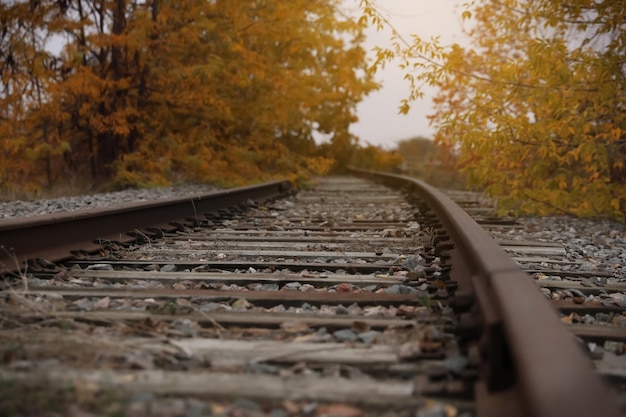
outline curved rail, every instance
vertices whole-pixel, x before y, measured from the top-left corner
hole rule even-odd
[[[453,272],[455,280],[465,281],[465,288],[470,282],[475,297],[479,303],[483,318],[481,348],[481,354],[488,364],[484,376],[489,390],[493,392],[513,384],[520,390],[526,410],[520,414],[541,417],[568,416],[619,416],[617,401],[599,377],[594,373],[588,360],[573,337],[565,330],[554,311],[529,277],[470,216],[441,192],[421,181],[404,176],[353,169],[354,174],[383,182],[396,187],[404,187],[417,194],[433,209],[448,232],[456,250],[454,255],[462,256],[465,267]]]
[[[217,191],[192,197],[178,197],[117,207],[90,209],[0,221],[0,273],[19,270],[26,260],[41,258],[51,261],[58,261],[68,258],[75,249],[87,250],[96,249],[100,246],[98,242],[109,241],[125,242],[136,238],[128,235],[127,231],[137,231],[140,236],[142,230],[167,226],[176,220],[197,219],[199,214],[211,212],[245,203],[249,200],[262,200],[276,197],[289,191],[292,185],[287,181],[274,181],[258,185]]]

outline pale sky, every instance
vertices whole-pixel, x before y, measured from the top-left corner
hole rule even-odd
[[[351,126],[351,132],[360,137],[362,145],[368,143],[381,146],[387,149],[393,148],[398,140],[407,139],[416,136],[432,137],[434,130],[429,125],[426,117],[431,111],[431,101],[434,95],[434,89],[425,90],[425,98],[412,103],[411,110],[408,115],[397,114],[401,99],[408,97],[409,83],[403,79],[403,74],[397,66],[388,64],[384,70],[376,72],[376,80],[384,85],[380,90],[369,95],[357,107],[359,122]],[[416,34],[425,39],[430,39],[431,36],[440,36],[443,44],[465,43],[461,28],[461,0],[377,0],[378,5],[388,19],[403,37],[410,39],[410,34]],[[366,49],[370,50],[375,46],[389,46],[390,31],[378,32],[374,29],[367,29]],[[358,13],[359,0],[344,0],[346,8]],[[370,52],[373,60],[374,53]]]

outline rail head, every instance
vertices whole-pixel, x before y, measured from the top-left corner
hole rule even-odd
[[[114,207],[88,209],[0,221],[0,273],[21,271],[29,260],[41,258],[51,261],[58,261],[70,257],[73,249],[96,250],[103,241],[127,242],[136,239],[127,233],[133,231],[143,232],[150,228],[159,228],[174,222],[187,222],[191,219],[197,219],[207,213],[243,204],[250,200],[262,201],[283,195],[291,190],[291,185],[288,181],[283,180],[232,189],[221,190],[199,195],[170,198],[147,202],[141,202]]]
[[[439,190],[421,181],[405,176],[361,170],[353,170],[354,174],[412,190],[429,205],[449,234],[451,239],[468,268],[473,282],[488,297],[476,297],[490,303],[480,309],[493,311],[491,325],[500,326],[506,339],[502,344],[514,362],[514,382],[522,394],[526,408],[525,414],[540,417],[567,416],[620,416],[618,401],[601,379],[593,371],[590,362],[573,336],[568,333],[558,318],[556,311],[552,308],[531,279],[482,228],[465,211]]]

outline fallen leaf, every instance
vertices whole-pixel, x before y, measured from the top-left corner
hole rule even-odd
[[[365,414],[361,409],[345,404],[328,404],[326,405],[322,405],[317,408],[316,413],[316,417],[361,417]]]
[[[286,322],[281,323],[281,329],[288,333],[300,333],[310,331],[310,328],[307,323],[299,321],[290,321]]]
[[[350,292],[354,291],[354,285],[347,283],[340,283],[336,288],[337,292]]]
[[[354,321],[352,324],[352,330],[356,333],[361,333],[369,331],[371,326],[367,323],[362,321]]]
[[[233,302],[230,306],[234,309],[242,308],[240,309],[247,309],[251,307],[253,305],[244,298],[240,298]]]
[[[436,279],[433,283],[434,285],[440,289],[445,289],[446,287],[446,282],[440,279]]]

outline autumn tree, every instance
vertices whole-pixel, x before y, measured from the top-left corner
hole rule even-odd
[[[22,184],[25,177],[37,178],[37,183],[51,183],[59,176],[56,160],[68,147],[68,143],[56,128],[54,122],[59,116],[56,109],[47,105],[49,98],[48,90],[58,68],[58,61],[45,50],[51,34],[41,29],[48,25],[58,24],[57,16],[47,7],[38,7],[32,2],[10,4],[0,3],[0,84],[0,189],[14,184],[34,188],[37,184]]]
[[[37,2],[16,0],[0,6],[2,65],[0,140],[1,149],[0,188],[22,187],[25,182],[35,189],[60,178],[83,177],[128,186],[162,184],[178,181],[211,181],[229,185],[287,176],[294,181],[315,172],[326,172],[333,160],[316,155],[313,132],[318,129],[336,142],[351,138],[347,127],[355,118],[355,104],[376,85],[366,73],[365,53],[360,45],[363,38],[361,25],[339,13],[339,1],[295,1],[287,3],[274,0],[256,2],[189,0],[42,0]]]
[[[486,0],[467,4],[462,18],[471,22],[467,31],[473,45],[467,48],[457,45],[446,47],[417,37],[408,42],[396,33],[393,48],[378,50],[378,64],[399,57],[414,87],[401,110],[407,110],[411,100],[420,97],[419,83],[426,82],[439,87],[431,120],[437,130],[436,141],[458,150],[460,166],[473,186],[486,187],[487,192],[500,198],[501,207],[527,213],[561,212],[587,216],[604,215],[624,220],[626,209],[626,114],[624,106],[626,51],[625,3],[612,1]],[[381,24],[386,23],[369,2],[365,2],[366,19]]]

